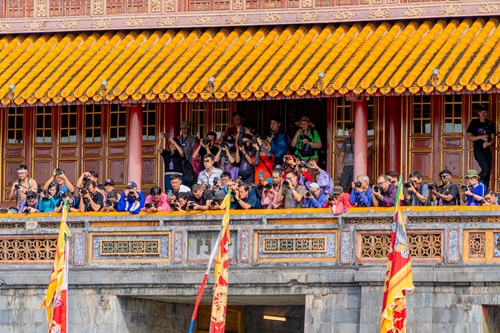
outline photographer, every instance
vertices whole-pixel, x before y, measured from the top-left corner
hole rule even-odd
[[[297,173],[294,171],[288,171],[286,174],[286,179],[282,183],[282,185],[279,190],[277,200],[280,201],[284,201],[284,208],[303,208],[303,197],[306,191],[305,187],[297,183]]]
[[[171,200],[175,201],[177,196],[181,193],[185,193],[192,192],[190,188],[182,184],[181,176],[177,175],[172,175],[170,179],[172,190]]]
[[[429,189],[427,184],[422,182],[421,175],[419,171],[414,171],[409,175],[409,179],[404,185],[404,199],[407,205],[414,206],[426,206],[430,205],[429,194]]]
[[[50,212],[54,212],[56,207],[60,205],[61,199],[61,194],[59,190],[59,185],[55,182],[53,182],[48,185],[48,189],[44,190],[39,193],[39,211],[45,213]]]
[[[473,142],[474,152],[474,157],[478,163],[481,169],[479,176],[485,186],[489,187],[492,163],[492,155],[491,146],[495,144],[496,127],[495,123],[487,119],[488,115],[488,110],[486,105],[480,105],[478,112],[478,118],[471,121],[466,131],[467,133],[468,140]]]
[[[85,212],[96,212],[100,211],[104,204],[104,198],[98,189],[95,181],[90,180],[86,189],[85,188],[80,191],[80,211]]]
[[[252,145],[256,152],[254,162],[255,170],[254,183],[259,184],[261,180],[267,179],[271,177],[271,171],[274,165],[274,156],[270,153],[271,145],[266,141],[261,139],[259,135],[255,135],[252,141]]]
[[[104,186],[102,184],[98,184],[98,173],[93,171],[89,171],[81,174],[81,175],[77,181],[76,187],[80,189],[84,187],[89,181],[94,181],[97,185],[97,187],[100,191],[100,189],[104,189]]]
[[[145,197],[142,193],[138,191],[137,183],[130,181],[127,185],[125,191],[121,195],[117,205],[117,211],[122,212],[126,211],[135,214],[139,213],[144,206],[145,201]]]
[[[222,209],[221,206],[224,199],[226,195],[222,190],[218,190],[216,191],[215,191],[214,195],[210,203],[210,205],[209,209],[212,210],[220,210]]]
[[[301,185],[305,185],[303,184],[308,183],[313,182],[312,175],[307,172],[307,166],[313,165],[304,161],[300,161],[297,156],[290,155],[286,155],[283,157],[284,165],[284,169],[285,175],[289,171],[293,171],[297,173],[297,175],[300,180]]]
[[[192,191],[187,194],[188,203],[186,209],[187,210],[200,210],[204,211],[209,209],[210,202],[213,197],[213,192],[207,189],[204,189],[203,185],[199,184],[194,184],[192,190]]]
[[[20,208],[20,203],[26,199],[26,195],[28,191],[33,191],[38,188],[37,182],[33,179],[28,177],[28,169],[26,165],[20,165],[17,169],[18,180],[14,182],[8,196],[10,200],[16,199],[16,208]]]
[[[251,209],[258,209],[262,208],[261,204],[256,195],[255,190],[251,188],[248,184],[240,184],[236,190],[235,190],[231,199],[231,209],[244,209],[246,210]]]
[[[54,212],[58,213],[62,211],[64,205],[64,201],[67,201],[68,209],[69,212],[80,212],[80,202],[78,197],[75,198],[71,192],[66,192],[62,194],[61,200],[59,204],[54,210]]]
[[[197,145],[197,137],[193,135],[190,134],[190,123],[188,122],[181,122],[179,127],[180,131],[180,135],[176,138],[180,141],[178,141],[184,152],[184,156],[187,162],[192,163],[192,155],[194,148],[195,150],[195,145]]]
[[[150,194],[146,198],[144,206],[141,211],[152,212],[166,212],[171,210],[170,203],[169,205],[168,197],[164,192],[163,194],[160,187],[155,186],[150,189]]]
[[[394,206],[397,192],[397,187],[391,184],[389,178],[385,174],[379,176],[377,180],[377,184],[372,187],[372,202],[373,206],[378,207],[389,207]]]
[[[36,192],[32,191],[28,191],[27,193],[26,191],[26,199],[21,202],[20,205],[19,209],[19,213],[35,213],[39,212],[39,203],[38,201]]]
[[[349,194],[344,192],[341,186],[335,186],[332,194],[327,196],[327,204],[326,202],[327,207],[331,209],[332,213],[336,214],[336,215],[340,214],[344,212],[351,207],[349,200]]]
[[[270,126],[271,130],[269,134],[263,137],[270,143],[271,148],[270,152],[274,155],[275,159],[275,164],[281,164],[283,156],[285,155],[287,151],[291,141],[287,134],[280,129],[283,122],[281,116],[273,116],[270,121]]]
[[[463,186],[462,192],[463,198],[467,206],[479,206],[483,203],[485,194],[487,190],[486,186],[481,182],[478,174],[476,170],[469,170],[465,178],[468,179],[468,186]]]
[[[111,191],[107,193],[107,197],[103,207],[102,207],[100,211],[103,212],[113,212],[117,211],[118,198],[118,194],[116,192],[112,191]]]
[[[160,138],[157,144],[157,150],[163,158],[164,164],[164,181],[165,191],[171,190],[170,180],[171,176],[175,174],[180,175],[181,179],[183,179],[184,169],[183,167],[184,151],[180,145],[179,139],[175,138],[170,138],[168,141],[169,150],[166,150],[162,148],[165,137],[165,133],[160,133]]]
[[[344,189],[348,190],[349,184],[353,181],[354,163],[354,123],[350,123],[346,125],[346,129],[348,132],[349,137],[342,141],[341,150],[339,164],[339,173],[341,174],[340,181],[340,186]]]
[[[484,201],[482,205],[485,206],[497,206],[498,204],[497,196],[496,195],[493,191],[489,190],[484,196]]]
[[[180,192],[177,196],[177,198],[171,205],[172,210],[179,211],[186,211],[187,209],[188,202],[187,193],[185,192]]]
[[[310,184],[308,193],[307,191],[304,196],[305,198],[304,206],[307,208],[322,208],[326,205],[327,201],[327,197],[325,193],[322,192],[318,184],[314,182]]]
[[[251,141],[253,137],[248,134],[241,134],[241,141],[237,142],[237,148],[235,157],[236,163],[240,163],[239,169],[238,176],[244,183],[250,184],[254,182],[255,174],[255,168],[253,163],[254,159],[255,151],[252,147]]]
[[[429,184],[430,196],[430,200],[433,202],[438,201],[438,206],[445,206],[458,205],[460,202],[459,194],[459,190],[456,185],[451,183],[451,171],[445,169],[440,172],[439,175],[442,181],[442,185],[436,187],[436,184],[434,183]]]
[[[49,189],[49,184],[50,184],[55,181],[58,184],[59,188],[59,192],[61,195],[66,192],[71,192],[72,194],[75,189],[73,185],[68,179],[66,175],[62,169],[58,168],[53,170],[53,174],[52,175],[46,183],[45,183],[43,188],[46,190]]]
[[[116,194],[115,189],[115,184],[113,180],[114,179],[107,179],[104,184],[105,198],[110,194],[108,193],[115,192]]]
[[[200,145],[195,149],[193,154],[193,158],[202,157],[203,159],[205,155],[210,154],[213,156],[217,155],[219,149],[216,147],[214,145],[217,138],[217,134],[214,132],[208,132],[205,139],[201,140]],[[204,170],[205,168],[204,163],[201,163],[200,170],[200,172]]]
[[[373,193],[369,183],[369,177],[363,174],[356,177],[356,182],[351,183],[351,192],[349,201],[351,205],[358,207],[368,207],[372,206],[372,197]]]
[[[245,119],[244,115],[241,111],[237,111],[232,113],[233,121],[234,126],[228,128],[224,134],[224,136],[228,136],[230,135],[235,136],[239,133],[240,133],[242,127]]]
[[[263,208],[272,209],[277,209],[283,207],[283,200],[279,201],[278,198],[278,193],[282,185],[283,179],[283,174],[282,170],[278,169],[274,169],[272,172],[272,182],[268,183],[265,183],[262,193],[261,203]]]
[[[386,175],[390,181],[394,186],[398,187],[399,182],[399,178],[398,174],[394,171],[390,171],[386,173]]]
[[[214,156],[211,154],[207,154],[203,156],[203,162],[204,168],[198,176],[197,184],[203,184],[208,188],[214,184],[214,180],[221,178],[222,170],[214,167]]]
[[[317,165],[316,161],[313,160],[309,162],[310,166],[308,170],[310,170],[312,175],[315,175],[316,182],[317,182],[323,192],[328,195],[333,193],[334,185],[335,187],[334,182],[330,174],[323,170]]]
[[[230,136],[225,137],[223,142],[218,146],[219,150],[215,156],[215,162],[219,162],[219,168],[224,172],[229,172],[231,178],[236,178],[238,174],[239,169],[236,165],[235,152],[234,137],[229,135]]]
[[[295,123],[300,128],[296,133],[291,142],[291,146],[296,148],[295,155],[299,157],[300,160],[305,161],[316,160],[314,161],[318,162],[318,150],[322,147],[322,143],[317,130],[314,129],[315,125],[309,121],[309,117],[305,116]]]

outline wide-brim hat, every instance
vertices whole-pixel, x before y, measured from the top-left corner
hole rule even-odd
[[[312,128],[316,126],[311,122],[310,121],[309,117],[305,116],[304,116],[298,121],[294,123],[298,126],[300,126],[302,121],[309,122],[309,126]]]
[[[333,190],[333,194],[339,195],[343,193],[343,188],[340,186],[335,186]]]
[[[465,178],[475,178],[473,177],[479,178],[478,172],[475,170],[469,170],[466,175]]]

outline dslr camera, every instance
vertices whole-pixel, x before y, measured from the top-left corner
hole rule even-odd
[[[406,181],[408,182],[404,183],[404,187],[408,189],[409,188],[413,186],[413,182],[411,181]]]
[[[290,188],[290,184],[289,180],[284,180],[282,184],[284,190],[289,190]]]
[[[209,145],[211,141],[209,138],[204,138],[202,141],[203,144],[205,145]]]
[[[243,134],[247,128],[245,127],[241,127],[240,129],[240,133]]]
[[[437,184],[433,182],[429,183],[428,184],[428,189],[432,191],[433,190],[437,188]]]
[[[251,144],[254,144],[258,142],[257,140],[261,137],[259,136],[261,135],[258,134],[254,135],[254,136],[251,141]]]
[[[301,134],[299,137],[300,140],[302,140],[306,139],[310,141],[311,141],[311,139],[308,135],[304,134]]]
[[[37,194],[39,194],[43,192],[43,188],[42,185],[38,185],[37,190]]]
[[[266,183],[265,188],[265,189],[269,191],[270,190],[276,186],[277,184],[274,182],[270,182],[272,183]]]
[[[337,200],[337,195],[335,194],[330,194],[332,195],[328,195],[327,200],[328,204],[330,204],[334,201]]]
[[[157,206],[153,203],[146,203],[144,207],[147,209],[151,209],[152,208]]]
[[[297,166],[300,168],[307,168],[312,166],[311,164],[304,161],[301,161],[299,165]]]
[[[245,146],[245,142],[241,141],[238,141],[237,144],[238,147],[244,147]]]
[[[354,183],[354,186],[357,188],[361,188],[362,187],[362,183],[358,181]]]
[[[45,202],[50,200],[49,196],[50,194],[48,190],[44,190],[43,192],[44,198],[43,196],[42,201],[46,201]]]
[[[263,139],[267,140],[269,138],[273,139],[272,138],[274,137],[274,133],[273,131],[269,131],[269,133],[264,135],[263,134]]]
[[[379,185],[375,185],[374,187],[374,191],[377,192],[381,193],[382,191],[382,187]]]
[[[187,208],[187,210],[194,210],[195,206],[195,204],[191,202],[192,203],[188,203]]]
[[[60,168],[56,168],[58,169],[55,169],[55,174],[57,175],[61,175],[62,174],[62,170]]]

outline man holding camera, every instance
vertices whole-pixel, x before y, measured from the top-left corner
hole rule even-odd
[[[419,171],[414,171],[409,175],[409,179],[404,185],[404,199],[407,205],[414,206],[426,206],[430,205],[429,194],[429,188],[427,184],[422,182],[421,175]]]
[[[208,188],[214,185],[216,180],[220,179],[223,170],[214,167],[214,156],[211,154],[205,154],[203,157],[203,162],[204,168],[199,174],[197,183],[205,185],[207,189]]]
[[[26,194],[26,199],[21,202],[19,208],[19,213],[35,213],[39,212],[39,206],[37,197],[37,193],[33,191],[27,191]]]
[[[351,187],[352,187],[349,201],[351,205],[358,207],[368,207],[372,206],[372,196],[373,194],[372,189],[369,184],[369,177],[363,174],[357,176],[356,181],[352,183]]]
[[[87,188],[83,188],[80,192],[80,211],[85,212],[96,212],[100,211],[104,204],[104,197],[100,192],[95,181],[91,180],[87,182]]]
[[[20,203],[26,199],[26,195],[28,191],[32,191],[36,190],[38,186],[36,181],[33,179],[28,177],[28,169],[26,165],[20,165],[17,169],[18,180],[14,182],[11,189],[9,193],[9,200],[16,199],[16,208],[20,208]]]
[[[495,142],[494,138],[496,133],[496,127],[495,123],[487,119],[488,111],[486,105],[480,105],[478,112],[478,118],[471,121],[467,129],[467,134],[468,140],[473,142],[474,152],[474,157],[481,168],[481,172],[479,173],[479,177],[487,188],[489,186],[492,163],[492,157],[491,146]]]
[[[284,208],[303,208],[303,198],[306,191],[305,187],[297,183],[297,173],[294,171],[288,171],[286,174],[286,178],[283,182],[278,192],[278,201],[284,201]]]
[[[131,181],[127,183],[126,189],[121,195],[117,205],[117,211],[122,212],[126,211],[135,214],[139,213],[144,206],[145,200],[145,195],[138,191],[137,183]]]
[[[200,156],[204,159],[204,155],[210,154],[213,156],[217,155],[219,149],[216,147],[214,145],[217,138],[217,134],[214,132],[208,132],[205,139],[201,140],[200,144],[195,150],[193,154],[193,158],[196,158]],[[205,167],[204,163],[201,163],[200,171],[204,171]]]
[[[372,186],[372,202],[373,206],[378,207],[387,207],[394,206],[397,193],[397,187],[392,184],[387,176],[384,174],[378,177],[376,185]]]
[[[174,196],[170,199],[176,200],[173,197],[177,197],[179,193],[186,193],[191,192],[190,188],[182,184],[182,180],[180,176],[178,175],[172,175],[170,179],[170,181],[172,188],[172,196]]]
[[[221,206],[224,199],[226,195],[222,190],[219,190],[215,191],[211,201],[210,204],[209,209],[212,210],[220,210],[222,209]]]
[[[184,156],[187,162],[191,163],[192,161],[192,155],[194,148],[197,143],[197,137],[193,135],[190,134],[190,126],[189,122],[181,122],[180,125],[179,130],[180,128],[180,135],[176,138],[179,140],[181,148],[182,148],[184,152]]]
[[[109,191],[111,192],[107,192],[107,197],[102,208],[101,208],[100,212],[113,212],[117,211],[117,206],[119,198],[118,199],[118,194],[114,191]]]
[[[172,210],[169,203],[167,194],[163,193],[160,187],[155,186],[150,189],[150,194],[146,198],[144,206],[141,211],[152,212],[166,212]]]
[[[459,191],[458,187],[451,182],[452,171],[445,169],[439,173],[442,183],[442,185],[436,187],[436,184],[434,183],[429,184],[430,196],[430,201],[433,202],[438,201],[438,206],[449,206],[456,205],[460,204]]]
[[[202,184],[196,184],[192,186],[192,191],[187,194],[188,203],[186,209],[187,210],[200,210],[204,211],[209,209],[210,202],[214,196],[213,192],[209,190],[204,188]]]
[[[348,132],[349,137],[342,141],[341,150],[339,164],[339,174],[341,174],[340,182],[340,186],[347,192],[350,183],[352,182],[354,169],[354,123],[350,123],[346,125],[346,129]]]
[[[240,184],[234,192],[231,201],[231,209],[244,209],[246,210],[251,209],[258,209],[262,208],[261,204],[256,195],[255,190],[251,188],[248,184]]]
[[[283,201],[278,201],[278,193],[282,185],[283,177],[282,170],[278,169],[274,169],[272,172],[272,182],[265,183],[262,193],[261,203],[264,208],[271,209],[277,209],[283,207]]]
[[[59,185],[59,192],[62,194],[68,192],[69,192],[73,193],[74,189],[73,185],[66,176],[63,170],[59,168],[53,170],[53,174],[52,175],[47,181],[44,185],[44,190],[47,190],[50,184],[54,181]]]
[[[497,206],[498,204],[498,200],[496,195],[493,191],[489,190],[488,190],[486,194],[484,196],[484,201],[482,205],[485,206]]]
[[[290,144],[290,139],[287,134],[280,129],[283,122],[281,116],[272,116],[270,123],[270,127],[271,131],[270,131],[269,135],[265,136],[265,139],[270,143],[271,147],[271,152],[275,157],[274,164],[281,164],[283,156],[285,155]]]
[[[249,134],[241,134],[241,140],[237,142],[237,148],[235,158],[236,163],[240,164],[238,173],[238,177],[245,183],[250,184],[254,182],[255,174],[254,157],[256,152],[252,147],[251,141],[253,138],[253,136]]]
[[[315,160],[317,163],[318,159],[318,150],[321,149],[322,145],[321,139],[318,131],[314,129],[315,125],[309,121],[309,117],[305,116],[295,123],[300,128],[296,133],[291,142],[291,146],[296,148],[295,155],[299,157],[300,160],[305,161]]]
[[[243,126],[245,118],[243,113],[241,111],[237,111],[232,113],[233,121],[234,126],[228,128],[224,134],[225,137],[229,135],[236,136],[239,132],[240,134],[240,130]]]
[[[64,202],[67,201],[68,211],[71,212],[80,212],[80,198],[78,197],[74,197],[72,193],[70,192],[66,192],[62,194],[62,195],[60,203],[53,211],[57,213],[62,212],[64,206]]]
[[[476,170],[469,170],[465,178],[468,179],[468,186],[463,188],[462,192],[465,197],[464,198],[467,206],[480,206],[484,201],[484,196],[487,190],[486,186],[480,181],[480,178]]]
[[[326,205],[327,201],[327,197],[325,193],[322,191],[317,183],[314,182],[309,185],[309,191],[305,193],[304,198],[305,196],[305,201],[304,206],[307,208],[322,208]]]

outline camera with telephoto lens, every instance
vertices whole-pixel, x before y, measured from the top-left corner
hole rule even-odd
[[[152,209],[150,208],[156,207],[154,203],[150,202],[152,203],[146,203],[144,207],[147,209]]]
[[[374,191],[377,192],[382,192],[382,187],[379,185],[375,185],[374,187]]]
[[[265,189],[270,190],[276,186],[277,184],[274,182],[270,182],[272,183],[266,183],[265,188]]]
[[[301,161],[299,165],[297,166],[300,168],[307,168],[312,166],[312,165],[304,161]]]
[[[48,190],[44,190],[43,192],[44,198],[43,196],[42,201],[46,201],[45,202],[50,200],[49,196],[50,194]]]
[[[432,191],[433,190],[437,188],[437,184],[433,182],[429,183],[428,184],[428,189]]]
[[[413,186],[413,182],[411,181],[407,181],[404,185],[404,187],[408,189],[409,188]]]
[[[354,183],[354,186],[357,188],[361,188],[362,187],[362,183],[358,181]]]
[[[290,182],[288,180],[284,180],[282,184],[284,190],[289,190],[290,188]]]
[[[209,145],[211,141],[209,138],[204,138],[202,141],[203,144],[205,145]]]
[[[57,175],[61,175],[62,174],[62,170],[59,168],[58,167],[55,171],[56,176]]]
[[[301,134],[299,137],[300,140],[302,140],[306,139],[310,141],[311,141],[310,137],[309,136],[305,134]]]

